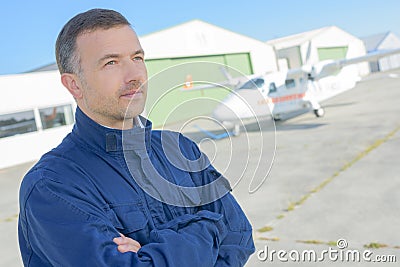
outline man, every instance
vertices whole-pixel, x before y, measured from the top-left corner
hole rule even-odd
[[[62,83],[74,97],[77,103],[76,120],[73,130],[58,147],[43,156],[40,160],[24,177],[20,190],[19,243],[24,266],[236,266],[243,266],[254,250],[251,227],[243,212],[228,190],[224,192],[226,181],[211,165],[204,164],[204,158],[194,165],[190,164],[203,157],[196,144],[177,133],[151,130],[151,123],[138,115],[143,111],[147,92],[147,73],[144,61],[144,52],[135,33],[126,19],[120,13],[110,10],[94,9],[77,15],[68,22],[61,31],[56,42],[56,56]],[[203,190],[207,185],[220,181],[211,193]],[[182,159],[181,155],[189,161],[178,167]],[[179,149],[168,149],[175,141]]]

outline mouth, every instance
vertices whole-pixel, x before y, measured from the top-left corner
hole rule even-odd
[[[126,92],[125,92],[122,94],[121,95],[122,98],[126,98],[130,99],[139,98],[143,95],[143,91],[139,89],[135,89],[137,90],[130,90]]]

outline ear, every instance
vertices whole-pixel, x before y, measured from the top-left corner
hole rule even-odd
[[[83,96],[83,92],[81,86],[80,87],[80,82],[78,78],[75,74],[67,73],[63,73],[61,76],[61,81],[64,86],[65,86],[75,99],[81,99]]]

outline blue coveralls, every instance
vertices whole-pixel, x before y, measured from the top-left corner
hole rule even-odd
[[[254,250],[251,226],[237,202],[229,192],[216,201],[198,206],[176,206],[164,203],[145,192],[134,179],[135,172],[127,166],[126,155],[123,150],[123,137],[126,132],[136,138],[127,148],[135,153],[145,147],[145,153],[157,172],[165,179],[175,184],[190,187],[207,184],[217,179],[221,175],[210,165],[206,169],[189,172],[177,167],[168,160],[162,145],[162,136],[171,137],[179,136],[179,146],[182,154],[189,159],[194,160],[198,159],[201,153],[195,143],[177,133],[152,130],[150,121],[146,122],[145,128],[135,128],[124,131],[106,128],[93,121],[77,107],[76,122],[72,131],[59,146],[43,156],[40,160],[24,177],[20,190],[20,213],[18,227],[20,251],[25,266],[175,266],[179,267],[214,266],[243,266]],[[138,241],[142,247],[137,253],[119,253],[117,246],[112,240],[121,233]]]

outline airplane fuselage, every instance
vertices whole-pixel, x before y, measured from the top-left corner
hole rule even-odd
[[[231,122],[239,122],[244,120],[259,119],[266,117],[272,118],[276,120],[297,112],[314,111],[315,115],[318,117],[323,115],[323,110],[320,105],[319,102],[339,93],[354,87],[359,77],[345,70],[336,75],[323,78],[317,81],[314,81],[305,75],[299,75],[288,78],[287,72],[276,72],[263,75],[253,78],[232,91],[215,109],[212,114],[214,118],[220,121]]]

